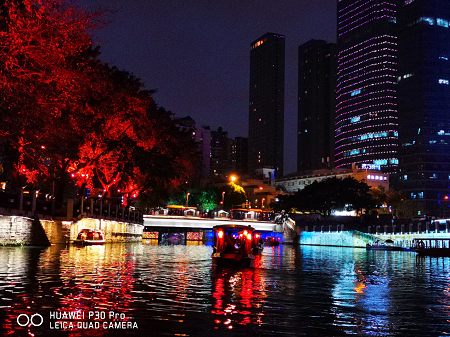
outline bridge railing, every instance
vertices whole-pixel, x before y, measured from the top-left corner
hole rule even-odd
[[[83,216],[135,223],[138,224],[143,224],[143,216],[140,212],[132,210],[130,207],[123,207],[106,203],[102,200],[91,198],[84,199],[80,201],[69,199],[63,209],[55,210],[54,202],[41,197],[37,195],[36,191],[10,191],[0,190],[0,215],[14,215],[32,217],[36,215],[40,218],[47,218],[59,220],[71,220],[78,217]]]
[[[419,234],[424,233],[449,233],[450,229],[450,219],[446,220],[435,220],[413,221],[409,223],[400,223],[382,224],[363,226],[365,227],[359,226],[358,231],[376,235],[381,234],[400,234],[415,233]],[[301,226],[301,230],[308,232],[338,232],[354,230],[353,226],[346,224],[321,224],[316,222],[307,225]]]

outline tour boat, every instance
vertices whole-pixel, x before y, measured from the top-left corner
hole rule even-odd
[[[99,230],[86,228],[81,230],[78,234],[77,239],[72,241],[74,244],[85,245],[100,245],[105,243],[105,241],[104,234]]]
[[[417,238],[413,240],[413,244],[412,248],[420,255],[424,256],[443,257],[450,257],[450,239],[438,238]]]
[[[254,227],[243,225],[230,224],[228,225],[218,225],[213,227],[214,231],[214,244],[212,256],[213,265],[219,267],[225,266],[232,267],[253,267],[255,258],[253,252],[255,246],[254,235],[255,237]]]
[[[278,246],[279,244],[279,238],[275,237],[266,237],[265,241],[264,242],[265,245],[272,246]]]
[[[262,239],[260,234],[256,232],[254,232],[253,238],[254,244],[253,242],[252,254],[255,255],[261,255],[264,248],[264,243]]]
[[[394,246],[393,241],[391,240],[387,240],[384,242],[378,242],[378,241],[373,244],[367,244],[366,247],[367,250],[376,250],[395,251],[402,251],[405,249],[403,248],[398,246]]]

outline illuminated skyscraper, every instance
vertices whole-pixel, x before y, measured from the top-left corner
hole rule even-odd
[[[334,127],[336,64],[336,44],[320,40],[310,40],[299,47],[298,52],[298,115],[297,172],[334,167]]]
[[[396,151],[398,147],[398,117],[396,97],[397,83],[397,39],[395,35],[396,9],[395,0],[338,0],[338,70],[337,74],[335,136],[335,167],[342,167],[356,164],[362,168],[380,168],[385,171],[392,172],[396,170],[398,163]]]
[[[258,39],[251,43],[250,60],[249,116],[248,149],[248,169],[250,174],[254,173],[257,168],[275,168],[277,176],[283,176],[284,134],[284,97],[285,53],[285,39],[283,35],[267,33]]]
[[[450,216],[449,200],[450,188],[450,1],[434,0],[405,0],[399,2],[397,10],[399,51],[398,68],[399,138],[399,187],[407,197],[411,198],[422,215]]]

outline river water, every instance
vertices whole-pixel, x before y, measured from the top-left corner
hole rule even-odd
[[[4,335],[23,336],[301,336],[442,336],[450,334],[450,258],[421,258],[410,252],[388,252],[336,247],[292,246],[265,247],[262,256],[257,259],[255,268],[241,269],[213,269],[210,257],[212,250],[210,245],[156,245],[149,242],[85,247],[65,246],[52,246],[46,249],[32,248],[0,248],[0,316]]]

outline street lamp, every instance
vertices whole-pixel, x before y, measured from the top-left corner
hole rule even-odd
[[[233,183],[237,180],[237,177],[234,175],[233,174],[230,178]]]
[[[262,198],[262,208],[264,208],[264,206],[265,198]]]
[[[189,195],[190,195],[189,191],[186,195],[186,204],[188,208]]]
[[[224,209],[224,199],[225,191],[223,191],[222,194],[222,209]]]

